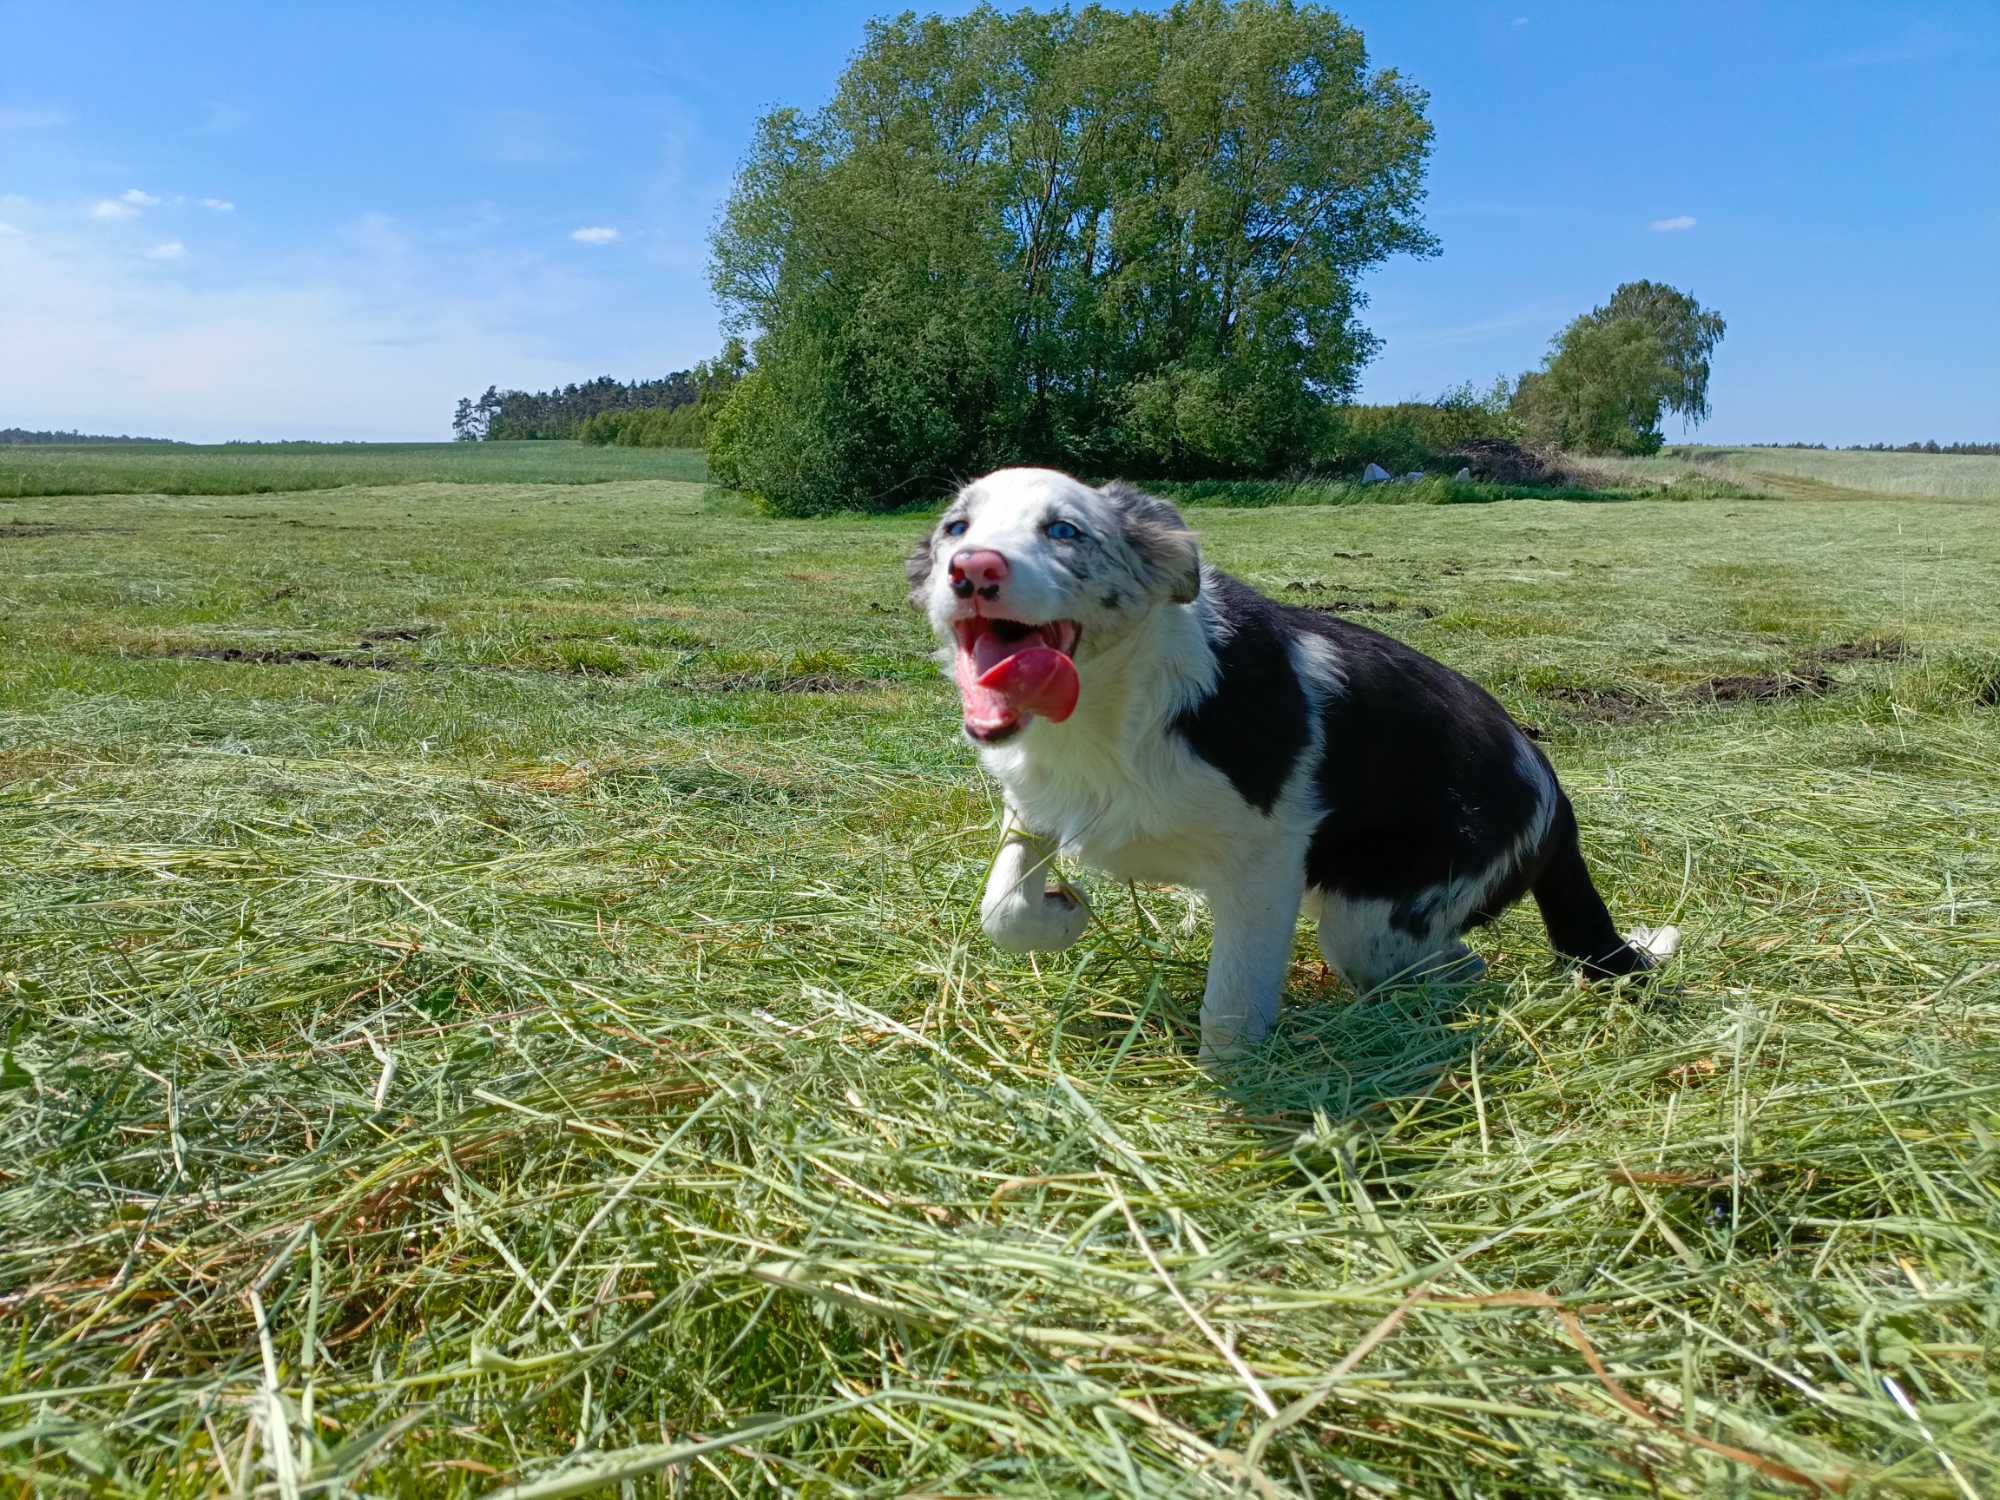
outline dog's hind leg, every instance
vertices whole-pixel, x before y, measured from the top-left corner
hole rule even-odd
[[[1281,856],[1259,865],[1228,885],[1213,885],[1204,892],[1213,917],[1212,951],[1201,1009],[1201,1060],[1204,1066],[1214,1065],[1261,1041],[1276,1019],[1284,981],[1290,962],[1300,907],[1304,894],[1303,851],[1288,858]]]
[[[1055,850],[1049,842],[1023,833],[1009,810],[1001,848],[990,872],[982,901],[981,920],[984,931],[997,947],[1012,952],[1054,951],[1069,947],[1079,939],[1088,924],[1090,912],[1080,895],[1053,873]]]
[[[1392,920],[1393,905],[1385,900],[1355,899],[1328,892],[1322,898],[1318,931],[1319,944],[1324,961],[1361,995],[1391,982],[1459,984],[1474,982],[1485,973],[1485,965],[1455,933],[1409,932]]]
[[[1552,946],[1561,954],[1578,962],[1587,978],[1611,978],[1650,970],[1677,951],[1681,935],[1676,927],[1638,928],[1629,936],[1621,936],[1593,882],[1581,854],[1575,817],[1566,796],[1560,799],[1544,845],[1542,865],[1531,888],[1544,920]]]

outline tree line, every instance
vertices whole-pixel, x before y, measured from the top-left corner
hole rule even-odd
[[[711,243],[711,281],[731,326],[752,339],[753,364],[709,426],[710,473],[787,513],[901,506],[997,463],[1042,463],[1088,473],[1187,478],[1429,466],[1474,438],[1593,452],[1657,452],[1664,414],[1700,423],[1723,318],[1675,287],[1632,281],[1556,335],[1542,368],[1489,388],[1381,408],[1348,404],[1378,340],[1363,324],[1360,277],[1389,258],[1437,253],[1420,214],[1432,137],[1424,90],[1370,63],[1361,35],[1327,8],[1286,0],[1183,0],[1163,12],[1029,11],[875,21],[822,109],[776,108],[759,121]]]
[[[1940,444],[1934,440],[1893,444],[1878,442],[1867,444],[1830,445],[1823,442],[1753,443],[1744,446],[1755,448],[1802,450],[1901,453],[1911,454],[2000,456],[2000,442],[1959,442]]]
[[[461,397],[451,422],[455,441],[574,439],[583,424],[604,413],[643,410],[669,410],[694,403],[700,395],[692,370],[682,370],[654,380],[620,382],[609,375],[544,391],[501,390],[491,384],[479,398]]]
[[[33,430],[16,427],[0,428],[0,445],[72,445],[79,444],[102,445],[133,444],[186,446],[177,440],[119,435],[88,434],[71,430]]]

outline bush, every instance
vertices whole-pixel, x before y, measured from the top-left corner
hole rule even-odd
[[[759,399],[758,391],[763,379],[761,372],[752,370],[738,382],[723,401],[710,424],[706,447],[707,471],[712,483],[737,489],[742,486],[741,461],[744,420],[747,409]]]
[[[1118,433],[1120,461],[1150,475],[1205,477],[1267,473],[1309,451],[1313,428],[1323,409],[1295,385],[1281,378],[1258,379],[1256,373],[1225,365],[1197,366],[1182,362],[1160,373],[1135,380],[1124,394],[1124,420]]]
[[[1461,446],[1482,441],[1520,442],[1521,426],[1509,410],[1506,382],[1500,379],[1488,392],[1478,393],[1469,382],[1442,394],[1435,402],[1407,402],[1390,405],[1338,407],[1325,413],[1315,454],[1315,468],[1345,475],[1357,473],[1372,462],[1395,474],[1444,467]]]
[[[601,412],[583,421],[576,430],[577,439],[591,444],[637,447],[701,448],[706,446],[712,424],[749,368],[747,351],[739,340],[730,339],[715,359],[700,362],[680,379],[695,392],[694,399],[663,407],[621,409]]]
[[[694,406],[685,406],[670,410],[632,410],[601,413],[586,420],[577,431],[578,440],[588,443],[629,447],[701,447],[704,440],[703,423]]]

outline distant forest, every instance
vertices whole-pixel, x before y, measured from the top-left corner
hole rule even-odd
[[[492,385],[478,398],[460,398],[452,423],[454,438],[460,441],[497,440],[575,439],[584,423],[603,413],[639,410],[672,410],[693,404],[701,394],[694,371],[684,369],[655,380],[620,382],[609,376],[545,391],[500,390]]]
[[[146,444],[186,446],[177,440],[123,435],[110,435],[88,434],[75,431],[33,430],[0,427],[0,445]]]
[[[1898,444],[1874,443],[1870,444],[1830,445],[1823,442],[1753,443],[1745,445],[1752,448],[1866,452],[1886,452],[1935,455],[1973,455],[2000,456],[2000,442],[1972,442],[1940,444],[1934,440]]]

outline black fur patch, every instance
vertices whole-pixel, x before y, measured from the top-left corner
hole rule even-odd
[[[1518,758],[1523,738],[1501,705],[1476,684],[1388,636],[1335,616],[1285,608],[1288,628],[1328,639],[1341,662],[1345,687],[1323,706],[1324,744],[1318,779],[1324,815],[1308,851],[1309,883],[1349,897],[1388,901],[1392,924],[1414,935],[1428,931],[1437,911],[1438,889],[1456,878],[1489,870],[1518,842],[1538,812],[1538,787],[1523,774]],[[1524,891],[1527,883],[1504,879],[1476,920],[1487,920]],[[1523,860],[1530,868],[1538,851],[1530,850]]]
[[[1244,800],[1268,815],[1309,741],[1306,695],[1294,672],[1286,647],[1284,611],[1237,580],[1216,574],[1215,604],[1233,631],[1217,649],[1219,673],[1214,691],[1201,703],[1181,713],[1171,726],[1199,757],[1221,771]]]
[[[1392,926],[1445,942],[1457,934],[1434,931],[1445,887],[1456,877],[1497,872],[1465,925],[1484,925],[1532,889],[1554,946],[1596,978],[1645,971],[1653,962],[1620,937],[1582,861],[1573,813],[1548,762],[1492,696],[1466,678],[1392,638],[1336,616],[1280,606],[1227,575],[1211,573],[1209,593],[1230,635],[1216,647],[1221,672],[1214,692],[1172,726],[1201,758],[1223,771],[1244,800],[1268,813],[1307,744],[1309,697],[1291,665],[1287,642],[1309,634],[1329,642],[1340,665],[1342,684],[1321,701],[1323,749],[1316,780],[1323,813],[1306,854],[1308,884],[1346,897],[1387,902]],[[1501,863],[1533,826],[1543,787],[1522,762],[1524,744],[1555,799],[1546,834],[1509,869]]]
[[[1217,647],[1220,676],[1214,693],[1173,724],[1197,755],[1223,772],[1246,801],[1268,814],[1308,743],[1309,697],[1295,674],[1287,647],[1295,637],[1317,636],[1330,644],[1341,668],[1342,686],[1324,697],[1317,789],[1324,813],[1308,849],[1308,883],[1348,897],[1388,902],[1391,924],[1414,935],[1430,932],[1445,888],[1455,877],[1491,870],[1520,840],[1537,813],[1539,788],[1521,769],[1519,731],[1500,704],[1476,684],[1388,636],[1335,616],[1281,606],[1227,575],[1211,574],[1210,597],[1229,634]],[[1541,847],[1525,851],[1517,867],[1500,874],[1469,922],[1489,921],[1527,891],[1565,834],[1574,850],[1574,822],[1557,815]]]

